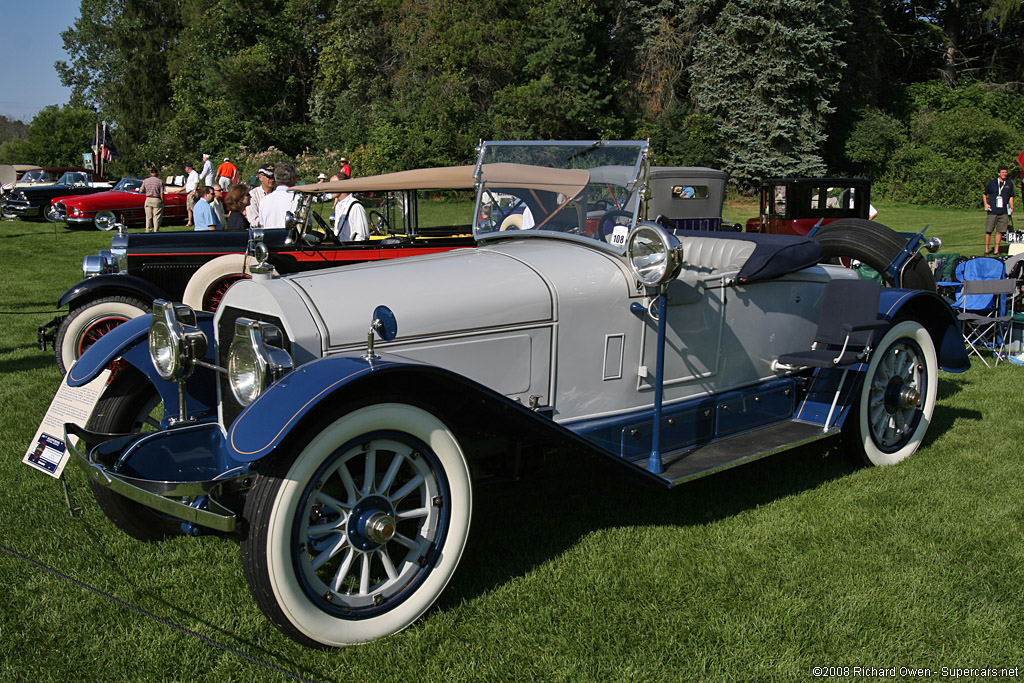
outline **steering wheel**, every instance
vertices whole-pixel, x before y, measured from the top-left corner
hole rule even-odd
[[[370,234],[378,236],[387,235],[390,231],[390,226],[386,217],[380,212],[376,210],[372,210],[367,213]]]
[[[600,218],[598,224],[598,234],[603,241],[609,242],[609,238],[613,232],[615,226],[622,224],[627,225],[632,220],[633,216],[632,212],[621,210],[611,210],[604,213]],[[615,220],[625,218],[625,223]]]
[[[311,209],[310,212],[312,215],[314,220],[317,224],[317,232],[322,231],[325,236],[325,241],[329,242],[335,245],[341,245],[340,240],[332,228],[319,213]]]

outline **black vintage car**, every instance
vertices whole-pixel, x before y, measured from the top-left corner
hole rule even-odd
[[[66,171],[55,183],[51,183],[14,187],[0,199],[0,209],[4,218],[37,219],[55,220],[50,214],[51,200],[58,197],[98,193],[111,189],[112,184],[104,180],[99,176],[87,171]]]
[[[251,246],[258,240],[269,250],[268,262],[280,274],[443,251],[474,244],[470,231],[472,206],[468,193],[464,204],[432,202],[435,194],[468,190],[473,187],[472,166],[415,170],[337,182],[295,187],[296,209],[292,228],[250,231],[130,233],[122,227],[112,239],[111,250],[84,257],[83,266],[84,279],[66,291],[57,303],[69,311],[39,328],[39,345],[44,351],[52,342],[59,369],[63,372],[96,340],[121,323],[149,312],[155,298],[183,302],[198,310],[214,311],[229,286],[238,280],[249,277],[249,267],[255,264]],[[312,200],[344,192],[374,194],[362,197],[373,233],[368,241],[340,242]],[[444,207],[451,207],[462,219],[456,225]]]

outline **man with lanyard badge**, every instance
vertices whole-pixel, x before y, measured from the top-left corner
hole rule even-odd
[[[990,241],[992,233],[995,229],[996,235],[994,253],[998,255],[1002,236],[1007,230],[1010,215],[1012,214],[1014,202],[1014,190],[1012,182],[1007,179],[1008,169],[1006,165],[1001,165],[998,170],[998,176],[986,185],[983,195],[984,206],[987,212],[985,246],[985,255],[990,255]]]

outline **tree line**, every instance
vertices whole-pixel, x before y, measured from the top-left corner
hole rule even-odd
[[[41,111],[25,138],[3,143],[0,160],[28,154],[57,155],[56,132],[89,113],[86,138],[67,155],[73,159],[89,144],[97,117],[113,122],[120,158],[115,164],[124,173],[195,158],[200,151],[237,157],[274,148],[291,158],[324,150],[347,153],[359,174],[469,162],[479,139],[650,138],[661,165],[708,165],[728,171],[740,188],[751,188],[766,177],[833,174],[870,176],[880,194],[907,201],[973,207],[999,162],[1012,165],[1024,143],[1023,8],[1020,0],[476,0],[82,0],[78,19],[62,35],[68,58],[55,66],[73,93],[68,104]]]

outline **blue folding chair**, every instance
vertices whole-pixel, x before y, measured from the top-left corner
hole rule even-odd
[[[966,261],[957,267],[957,277],[964,283],[955,303],[963,329],[964,340],[969,348],[969,354],[978,356],[989,367],[988,361],[981,353],[982,348],[993,351],[996,365],[1005,352],[1006,340],[1011,336],[1017,280],[1005,278],[1005,266],[1002,261],[990,258],[978,258]]]

